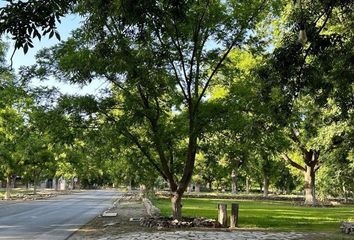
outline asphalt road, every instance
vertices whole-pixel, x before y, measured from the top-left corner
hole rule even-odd
[[[0,202],[0,239],[21,239],[62,240],[67,238],[78,229],[93,218],[101,213],[106,209],[112,206],[115,199],[119,198],[119,193],[112,190],[96,190],[77,193],[69,195],[62,195],[51,199],[16,203],[6,202]]]

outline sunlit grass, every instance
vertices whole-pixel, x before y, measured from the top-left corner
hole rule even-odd
[[[350,205],[331,207],[317,207],[295,206],[289,201],[264,201],[252,200],[200,199],[191,198],[183,200],[183,215],[191,217],[203,217],[216,219],[217,215],[217,203],[228,203],[228,214],[230,214],[231,203],[239,203],[239,227],[246,228],[254,228],[271,230],[292,231],[336,232],[339,231],[340,222],[354,217],[354,205]],[[167,216],[171,215],[170,203],[169,199],[157,199],[154,203],[160,208],[163,215]]]

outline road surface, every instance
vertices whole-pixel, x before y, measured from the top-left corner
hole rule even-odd
[[[67,238],[83,225],[112,205],[115,199],[119,198],[119,193],[113,190],[96,190],[77,193],[69,195],[61,195],[51,199],[17,203],[5,202],[0,202],[0,239],[19,239],[58,240],[62,240]]]

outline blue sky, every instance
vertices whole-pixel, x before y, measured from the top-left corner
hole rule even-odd
[[[28,50],[27,54],[24,54],[22,49],[17,50],[13,58],[13,69],[17,72],[20,66],[29,66],[35,64],[35,56],[38,51],[43,48],[50,47],[60,42],[54,37],[50,39],[46,36],[40,41],[37,39],[33,39],[34,47]],[[62,93],[69,94],[76,94],[81,95],[88,94],[92,94],[96,95],[99,91],[99,90],[104,87],[108,84],[102,84],[102,82],[96,81],[87,86],[71,85],[66,83],[50,80],[45,82],[33,81],[33,85],[39,85],[46,86],[55,87],[59,88]],[[58,32],[59,32],[62,40],[66,40],[70,35],[73,30],[79,27],[82,20],[83,19],[76,15],[67,15],[66,17],[62,18],[61,23],[57,25]],[[9,44],[9,50],[7,54],[7,59],[10,64],[10,58],[12,54],[14,42],[10,39],[6,37],[2,39]]]

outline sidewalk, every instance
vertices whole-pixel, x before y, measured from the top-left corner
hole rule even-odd
[[[235,232],[224,232],[204,231],[206,232],[198,231],[192,231],[163,232],[147,233],[145,232],[126,234],[118,236],[113,236],[106,238],[100,238],[100,240],[121,240],[125,239],[134,240],[169,240],[232,240],[272,240],[276,239],[283,240],[288,240],[309,239],[309,237],[304,234],[298,233],[275,233],[243,231]]]

